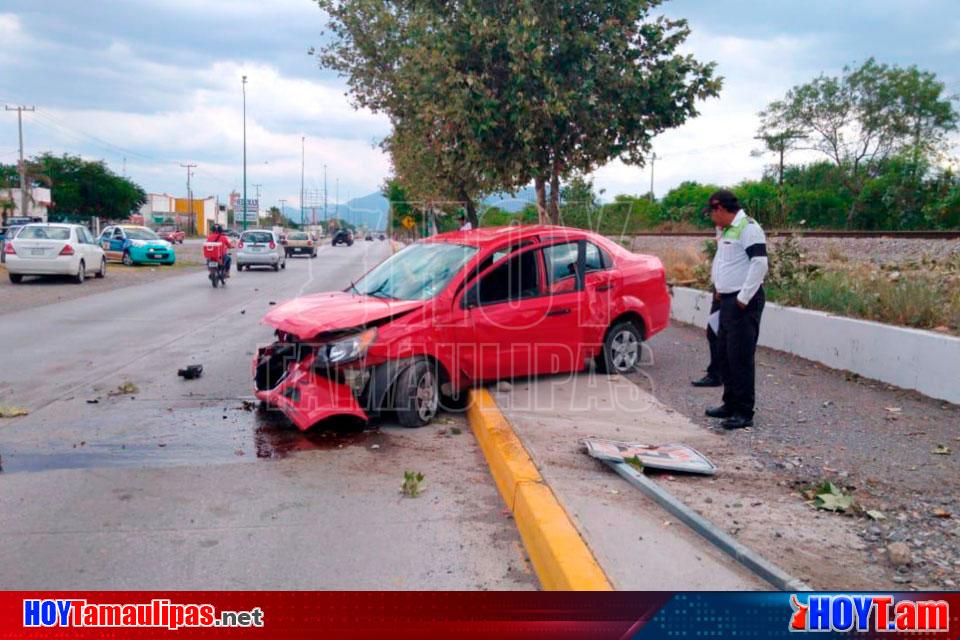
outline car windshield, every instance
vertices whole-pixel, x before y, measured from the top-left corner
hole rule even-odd
[[[272,237],[270,233],[266,232],[247,232],[241,236],[242,242],[253,243],[268,243],[272,241]]]
[[[125,227],[124,230],[128,238],[139,240],[156,240],[160,238],[151,230],[144,228],[135,228]]]
[[[70,240],[70,229],[65,227],[57,227],[27,226],[18,234],[17,239],[39,239],[62,240]]]
[[[382,263],[353,285],[352,290],[362,295],[407,300],[425,300],[433,297],[442,291],[453,277],[477,251],[476,247],[446,243],[417,243],[404,249]]]

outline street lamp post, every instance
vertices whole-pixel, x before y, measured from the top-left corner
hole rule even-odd
[[[242,218],[242,227],[245,231],[247,227],[247,208],[248,204],[247,195],[247,160],[246,137],[246,93],[245,89],[247,82],[247,76],[243,74],[242,79],[243,103],[243,195]]]
[[[301,170],[300,193],[300,223],[302,228],[304,222],[304,178],[305,156],[305,136],[301,136]]]

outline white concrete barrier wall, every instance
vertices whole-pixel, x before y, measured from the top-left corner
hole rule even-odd
[[[960,404],[960,338],[927,331],[905,328],[776,304],[767,301],[762,318],[759,344],[824,364],[832,368],[849,371],[903,388],[916,390],[928,396]],[[674,320],[705,327],[710,305],[710,293],[683,287],[674,287],[671,314]]]

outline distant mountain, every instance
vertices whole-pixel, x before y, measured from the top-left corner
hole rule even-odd
[[[385,229],[387,217],[389,212],[389,201],[379,192],[374,192],[358,198],[354,198],[338,206],[334,203],[328,204],[328,216],[333,217],[339,217],[359,226],[365,226],[371,229]],[[494,194],[484,199],[481,203],[486,206],[495,206],[512,213],[520,212],[527,204],[534,204],[536,200],[534,188],[524,188],[515,194],[503,193]],[[290,219],[297,221],[301,218],[299,208],[285,207],[284,212]],[[309,210],[306,215],[309,219]]]
[[[536,204],[536,193],[534,188],[530,187],[525,187],[514,194],[504,193],[500,193],[489,196],[483,200],[483,204],[487,206],[495,206],[511,213],[516,213],[520,211],[529,204]]]

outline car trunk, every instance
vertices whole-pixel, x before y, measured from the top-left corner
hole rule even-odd
[[[18,257],[22,259],[51,260],[56,259],[69,241],[64,240],[38,239],[16,239],[11,242]]]

